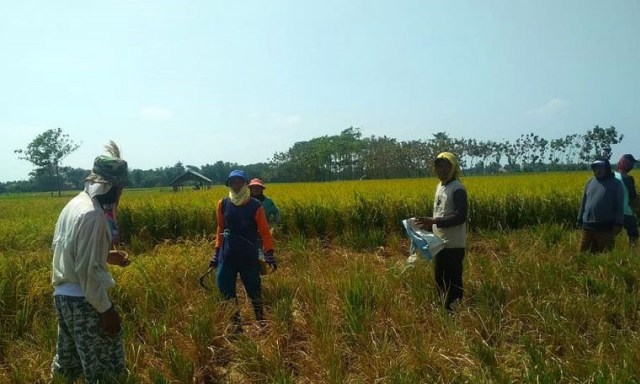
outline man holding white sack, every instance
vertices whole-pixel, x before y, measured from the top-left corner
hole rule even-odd
[[[422,229],[416,222],[416,218],[410,218],[401,221],[411,242],[410,250],[410,255],[406,262],[413,263],[417,258],[418,254],[422,256],[427,261],[431,261],[436,254],[444,248],[444,241],[429,230]]]
[[[435,173],[440,181],[437,185],[434,200],[433,217],[419,217],[415,219],[417,224],[423,229],[430,230],[445,242],[444,248],[435,255],[434,273],[438,292],[444,298],[446,310],[452,311],[454,303],[463,299],[463,283],[462,278],[466,241],[466,221],[468,209],[467,194],[465,188],[459,180],[460,168],[458,160],[452,153],[442,152],[436,158],[434,162]]]

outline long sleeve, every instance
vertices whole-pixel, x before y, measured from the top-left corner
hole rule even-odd
[[[636,200],[637,198],[637,191],[635,187],[635,181],[633,177],[629,175],[624,180],[627,187],[629,198],[629,200],[630,204]]]
[[[261,237],[263,243],[263,247],[264,251],[274,250],[274,244],[273,239],[269,230],[269,227],[267,222],[265,212],[261,205],[257,210],[255,216],[255,220],[257,225],[258,231]]]
[[[61,213],[56,225],[52,246],[53,253],[52,268],[52,284],[56,286],[68,283],[79,285],[86,300],[99,312],[103,312],[111,308],[111,302],[106,291],[116,283],[108,272],[106,263],[110,246],[110,241],[106,218],[101,207],[89,197],[86,193],[82,192],[68,203]]]
[[[617,198],[615,208],[615,218],[614,216],[615,225],[619,226],[623,226],[624,218],[624,188],[622,182],[616,179],[616,187],[617,185],[616,194]]]
[[[77,237],[75,267],[75,273],[79,281],[78,281],[85,295],[86,300],[101,313],[109,309],[112,305],[106,290],[116,284],[107,269],[106,262],[110,247],[110,243],[106,221],[101,212],[96,212],[79,226]]]
[[[577,218],[577,222],[581,223],[583,222],[583,218],[585,207],[587,195],[587,192],[590,181],[588,181],[584,188],[580,206]]]
[[[262,205],[264,209],[268,224],[271,226],[278,224],[280,219],[280,215],[279,210],[271,198],[265,197],[264,201],[262,201]]]
[[[222,240],[223,240],[222,236],[224,229],[225,224],[224,223],[224,215],[222,211],[222,200],[219,200],[217,204],[216,213],[216,229],[215,248],[219,250],[222,245]]]

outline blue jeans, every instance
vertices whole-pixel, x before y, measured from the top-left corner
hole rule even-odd
[[[254,260],[239,262],[232,258],[228,258],[221,263],[216,270],[216,283],[223,297],[227,300],[233,300],[237,301],[236,286],[236,281],[239,273],[242,282],[253,307],[256,318],[259,321],[264,319],[261,296],[261,287],[260,266],[257,258]],[[237,314],[233,320],[239,321],[239,314]]]

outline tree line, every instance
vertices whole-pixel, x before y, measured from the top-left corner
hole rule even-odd
[[[623,135],[613,126],[606,128],[597,125],[583,134],[571,134],[560,138],[546,139],[534,133],[523,134],[513,141],[506,140],[500,141],[455,138],[444,132],[438,132],[424,140],[399,141],[390,137],[363,137],[359,128],[351,127],[344,130],[337,135],[327,135],[296,143],[286,151],[275,153],[269,162],[244,165],[221,161],[200,166],[184,165],[181,161],[172,166],[146,170],[134,169],[130,171],[129,186],[137,188],[165,187],[188,169],[193,169],[216,183],[224,183],[230,170],[242,168],[252,177],[259,177],[268,182],[300,182],[369,179],[410,178],[432,176],[431,160],[439,153],[446,150],[458,155],[465,174],[493,174],[501,172],[530,172],[585,169],[595,157],[611,158],[613,146],[623,141]],[[79,147],[60,129],[49,129],[38,136],[24,149],[15,150],[20,159],[31,162],[35,167],[28,180],[0,183],[0,193],[56,191],[81,189],[90,170],[63,166],[60,161]]]

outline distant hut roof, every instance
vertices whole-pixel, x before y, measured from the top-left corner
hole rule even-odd
[[[197,172],[188,168],[184,173],[177,177],[172,181],[171,180],[170,185],[176,187],[183,184],[185,182],[189,181],[193,181],[202,182],[207,184],[211,184],[212,180]]]

